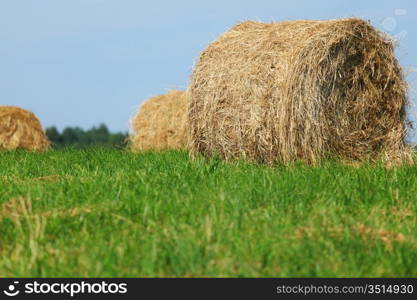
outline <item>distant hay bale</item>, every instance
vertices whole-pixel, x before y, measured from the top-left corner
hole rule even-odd
[[[407,88],[400,65],[394,55],[394,42],[366,22],[355,18],[324,21],[289,21],[267,24],[256,22],[243,22],[224,34],[203,51],[194,69],[189,88],[190,105],[188,115],[190,131],[190,146],[193,153],[200,153],[206,156],[219,155],[226,159],[241,157],[263,163],[287,163],[298,160],[313,164],[330,154],[346,162],[381,159],[388,162],[410,160],[410,152],[404,142],[407,124],[405,109],[408,103]]]
[[[144,102],[141,106],[136,116],[134,117],[132,125],[135,134],[130,138],[131,142],[131,147],[133,151],[157,150],[178,149],[185,149],[187,145],[187,132],[186,128],[187,114],[187,101],[186,92],[182,91],[171,91],[166,94],[154,97]]]
[[[10,106],[0,106],[0,149],[7,150],[12,150],[20,148],[35,151],[44,151],[49,148],[50,142],[45,134],[39,121],[35,115],[31,112],[18,107]]]

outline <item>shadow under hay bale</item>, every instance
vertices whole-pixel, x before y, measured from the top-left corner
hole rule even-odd
[[[135,134],[130,137],[131,145],[131,149],[134,151],[157,150],[180,149],[185,149],[187,145],[187,132],[186,128],[187,114],[187,99],[186,92],[182,91],[171,91],[163,95],[157,96],[147,100],[141,105],[139,110],[132,123],[132,128]]]
[[[190,130],[190,144],[193,153],[200,153],[206,156],[217,154],[226,159],[241,157],[264,163],[288,163],[297,159],[314,164],[329,153],[344,161],[361,161],[366,159],[403,162],[411,159],[410,150],[405,146],[407,93],[407,86],[400,66],[394,55],[394,42],[363,20],[351,18],[325,21],[290,21],[267,24],[256,22],[243,22],[221,36],[202,53],[193,72],[189,89],[190,105],[188,114]]]
[[[41,123],[33,113],[18,107],[10,106],[0,106],[0,149],[7,150],[12,150],[20,148],[33,151],[44,151],[48,149],[50,145],[50,143],[42,128]]]

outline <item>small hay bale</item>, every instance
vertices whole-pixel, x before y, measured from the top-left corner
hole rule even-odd
[[[0,106],[0,149],[8,150],[12,150],[20,148],[33,151],[44,151],[48,149],[50,145],[50,143],[42,128],[41,124],[37,117],[31,112],[15,106]]]
[[[190,105],[188,114],[190,131],[190,146],[193,153],[200,153],[206,156],[219,155],[225,159],[243,157],[262,163],[287,163],[298,160],[313,164],[329,154],[337,157],[344,161],[360,161],[368,159],[380,159],[387,161],[410,159],[410,152],[404,142],[407,124],[405,109],[408,103],[407,88],[400,65],[394,55],[394,42],[366,22],[355,18],[324,21],[288,21],[269,24],[249,21],[239,24],[221,36],[202,52],[192,74],[189,90]]]
[[[186,127],[187,115],[187,99],[186,92],[174,90],[162,95],[149,99],[142,104],[137,114],[134,118],[132,124],[134,135],[130,137],[131,145],[131,149],[134,151],[159,150],[176,149],[185,149],[187,145],[187,131]]]

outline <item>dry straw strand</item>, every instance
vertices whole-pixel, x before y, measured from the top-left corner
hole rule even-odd
[[[131,145],[131,149],[134,151],[159,150],[176,149],[185,149],[187,145],[187,97],[186,92],[174,90],[165,94],[149,99],[142,104],[138,112],[134,118],[132,124],[134,135],[130,137]]]
[[[193,154],[200,153],[206,156],[219,155],[226,159],[241,157],[263,163],[287,163],[298,160],[314,164],[330,153],[344,161],[382,160],[389,163],[411,161],[411,152],[404,143],[407,126],[406,109],[408,104],[407,87],[402,70],[394,54],[394,42],[362,19],[350,18],[324,21],[305,20],[280,22],[268,24],[250,21],[239,24],[221,36],[202,52],[192,74],[189,89],[190,104],[188,114],[190,133],[190,146]]]
[[[33,151],[44,151],[48,149],[50,145],[50,143],[42,128],[41,124],[37,117],[31,112],[21,108],[13,106],[0,106],[0,149],[13,150],[20,148]]]

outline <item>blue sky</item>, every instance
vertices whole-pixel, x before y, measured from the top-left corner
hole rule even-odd
[[[200,52],[220,34],[238,22],[246,20],[273,21],[296,19],[325,19],[357,16],[371,21],[373,25],[397,37],[399,41],[397,55],[407,72],[410,85],[415,88],[417,75],[411,71],[417,69],[417,1],[297,1],[259,0],[255,1],[235,0],[188,1],[78,0],[0,0],[0,105],[16,105],[31,110],[37,114],[45,127],[55,125],[61,129],[66,126],[78,126],[86,128],[105,122],[112,131],[127,130],[129,117],[133,116],[138,105],[144,100],[173,88],[185,89],[195,60]],[[411,91],[411,97],[415,100],[415,92]]]

